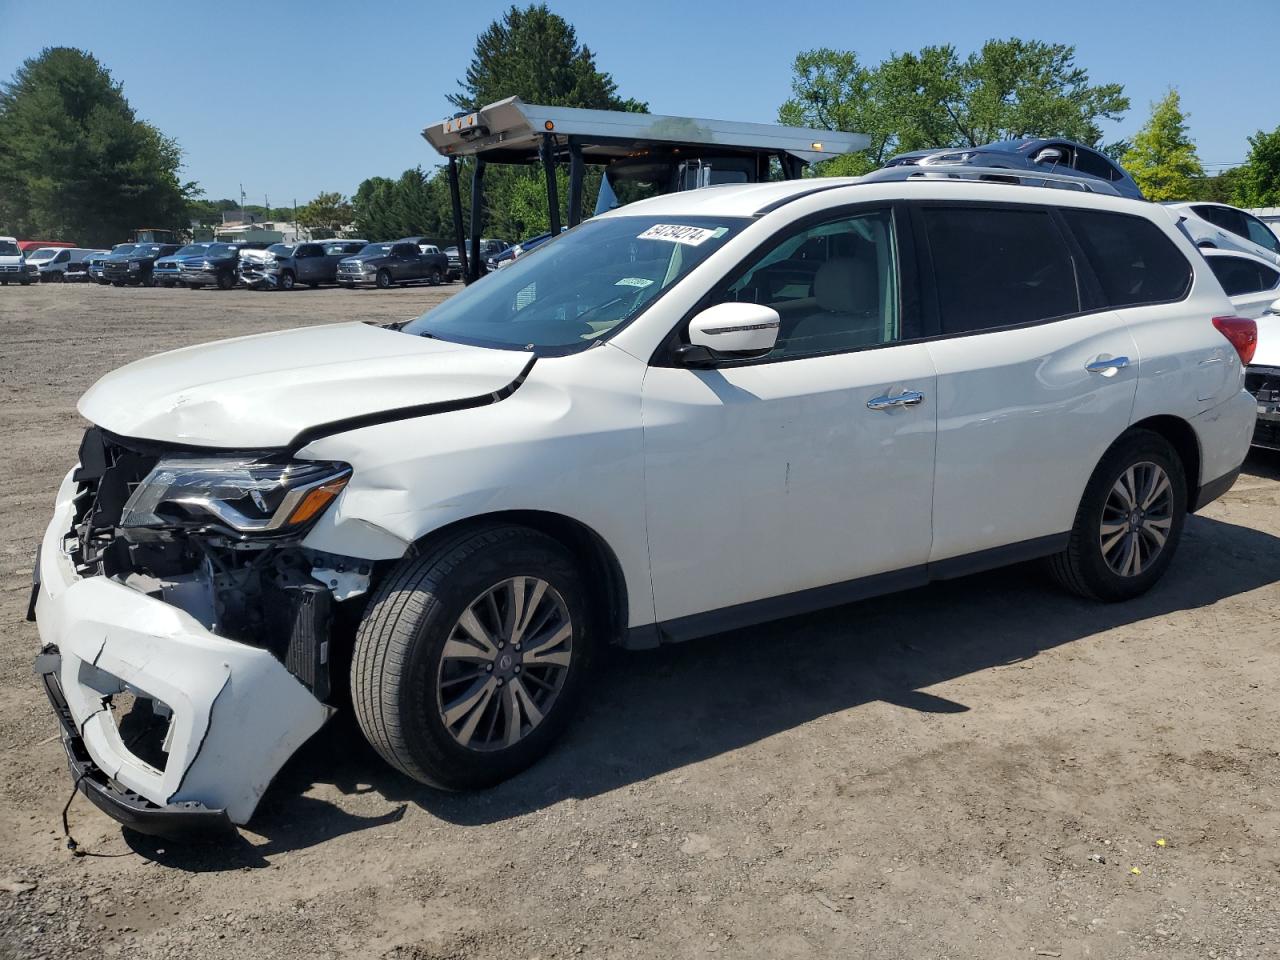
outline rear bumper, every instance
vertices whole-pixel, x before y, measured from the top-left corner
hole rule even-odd
[[[182,609],[104,577],[79,577],[62,544],[74,518],[76,485],[69,472],[59,492],[55,512],[40,548],[35,617],[45,650],[59,653],[56,661],[45,659],[38,668],[65,729],[74,732],[67,749],[74,771],[89,770],[80,786],[105,812],[130,825],[159,818],[162,813],[198,811],[205,820],[223,815],[233,824],[247,823],[273,776],[298,747],[324,724],[333,710],[316,699],[269,651],[219,636]],[[164,721],[163,744],[158,734],[146,759],[133,752],[134,740],[126,741],[112,711],[113,698],[126,695],[147,701]],[[48,677],[56,679],[56,698]]]
[[[1256,446],[1272,449],[1280,450],[1280,367],[1250,366],[1246,371],[1246,388],[1255,400],[1257,417],[1252,443]]]

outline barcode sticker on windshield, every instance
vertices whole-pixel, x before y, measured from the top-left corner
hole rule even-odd
[[[638,239],[647,239],[667,241],[687,245],[699,245],[715,235],[717,231],[713,229],[671,224],[656,224],[638,235]]]
[[[624,277],[615,283],[616,286],[627,286],[631,287],[644,288],[653,284],[653,280],[648,278],[632,277]]]

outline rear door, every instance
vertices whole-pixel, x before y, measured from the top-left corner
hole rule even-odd
[[[297,266],[297,280],[306,283],[318,283],[324,278],[324,259],[322,245],[307,243],[299,245],[295,252],[295,262]]]
[[[921,202],[914,211],[928,262],[929,352],[937,373],[937,463],[934,492],[932,563],[956,561],[956,573],[968,568],[987,550],[993,561],[1049,551],[1070,528],[1088,477],[1107,447],[1128,425],[1137,388],[1136,343],[1117,314],[1101,307],[1101,296],[1053,209],[1031,205]]]
[[[395,279],[399,280],[416,279],[419,275],[420,253],[416,245],[411,243],[401,243],[393,246],[391,253],[390,268]]]

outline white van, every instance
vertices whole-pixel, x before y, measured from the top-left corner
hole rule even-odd
[[[27,262],[15,237],[0,236],[0,285],[7,286],[11,281],[27,285],[39,279],[37,266]]]

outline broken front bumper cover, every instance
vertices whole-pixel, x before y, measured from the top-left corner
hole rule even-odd
[[[124,825],[140,833],[166,837],[228,832],[234,828],[224,809],[212,809],[193,801],[179,804],[159,805],[111,780],[92,759],[76,729],[60,681],[62,659],[56,648],[48,647],[36,660],[34,672],[41,677],[46,694],[61,726],[62,742],[75,786],[98,808]]]
[[[247,822],[280,766],[332,715],[332,708],[320,702],[267,650],[216,635],[184,610],[102,576],[80,578],[62,544],[74,518],[76,484],[69,472],[59,492],[54,515],[40,549],[35,617],[44,646],[58,651],[58,661],[41,660],[46,689],[63,724],[74,776],[89,768],[79,785],[98,806],[120,821],[144,831],[140,823],[205,821],[218,813],[235,825]],[[153,701],[168,718],[162,769],[136,755],[123,738],[111,708],[113,696],[127,693]],[[47,675],[56,674],[56,698]]]

